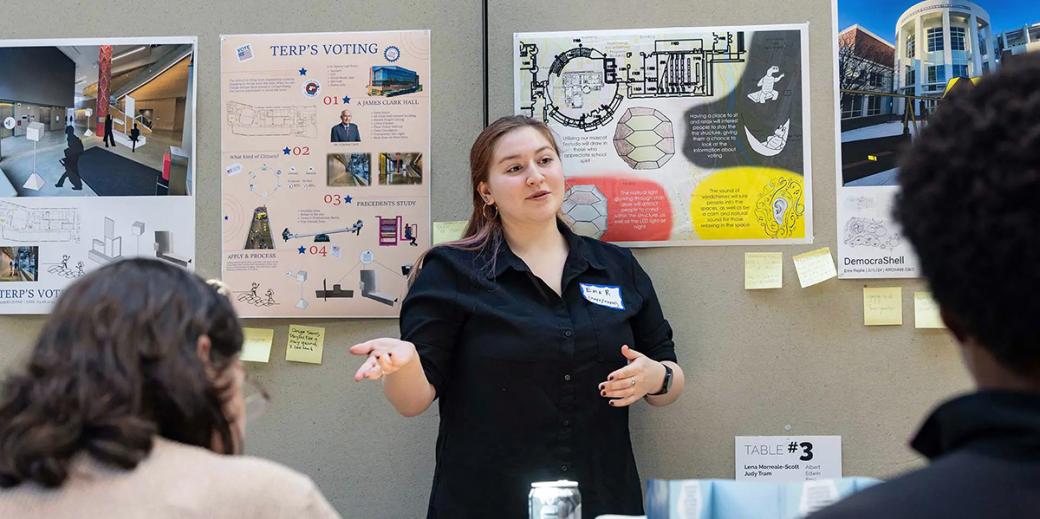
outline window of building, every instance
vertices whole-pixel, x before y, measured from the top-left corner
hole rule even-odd
[[[954,64],[952,67],[952,77],[968,77],[968,69],[967,64]]]
[[[879,115],[881,112],[882,98],[875,96],[867,96],[867,116]]]
[[[945,74],[945,65],[938,65],[936,66],[928,66],[927,74],[927,78],[929,83],[945,83],[946,79]]]
[[[906,38],[906,57],[911,58],[915,58],[915,47],[916,41],[915,34],[911,33]]]
[[[915,85],[916,81],[916,70],[913,68],[907,68],[906,72],[906,76],[905,86],[911,86]]]
[[[985,55],[987,54],[986,40],[984,38],[982,34],[979,34],[978,37],[979,46],[979,50],[980,54]]]
[[[965,38],[966,32],[965,28],[959,27],[951,27],[950,32],[951,46],[951,50],[958,51],[965,51]]]
[[[845,119],[859,116],[862,96],[856,95],[845,95],[842,101],[842,118]]]
[[[867,79],[868,85],[871,87],[882,87],[882,74],[878,72],[870,72]]]
[[[927,46],[928,52],[940,51],[944,51],[944,42],[943,40],[942,27],[932,28],[927,30]]]

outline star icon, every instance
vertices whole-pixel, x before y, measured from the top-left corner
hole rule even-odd
[[[300,68],[299,71],[299,75],[302,76],[306,76],[307,72],[306,68]]]
[[[345,104],[349,104],[350,100],[350,97],[348,96],[344,96],[343,99],[343,103]]]
[[[348,195],[346,195],[343,199],[345,203],[346,204],[350,204],[352,201],[352,196]]]
[[[290,149],[289,147],[286,147],[282,149],[284,155],[289,155],[291,150]]]
[[[299,254],[305,254],[306,250],[307,249],[303,246],[301,246],[297,249]]]

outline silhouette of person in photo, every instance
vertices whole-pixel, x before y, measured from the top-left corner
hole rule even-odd
[[[133,127],[130,133],[130,139],[132,142],[132,152],[135,152],[136,148],[136,144],[137,144],[140,137],[140,131],[138,127],[137,123],[134,123]]]
[[[103,142],[105,143],[105,147],[108,148],[110,142],[113,147],[117,145],[114,140],[113,129],[113,122],[110,114],[106,114],[104,125],[104,131]]]
[[[360,142],[360,135],[357,125],[351,122],[351,115],[349,110],[342,110],[340,118],[341,122],[331,128],[331,142]]]
[[[67,147],[64,151],[65,158],[58,160],[65,167],[65,171],[54,187],[62,187],[66,178],[71,182],[73,190],[82,190],[82,183],[78,168],[79,159],[84,151],[84,147],[82,141],[75,134],[73,126],[67,126],[65,130],[67,137]]]

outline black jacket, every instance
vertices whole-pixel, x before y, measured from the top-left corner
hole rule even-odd
[[[944,403],[927,419],[912,443],[913,448],[931,460],[930,465],[854,495],[814,515],[811,519],[830,519],[872,517],[922,519],[934,517],[951,518],[1040,518],[1040,394],[987,391],[966,395]]]

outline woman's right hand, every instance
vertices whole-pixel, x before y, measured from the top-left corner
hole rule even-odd
[[[355,355],[368,357],[357,370],[354,377],[355,381],[359,381],[363,379],[377,380],[398,371],[413,362],[418,361],[418,354],[413,343],[392,338],[377,338],[350,347],[350,352]]]

